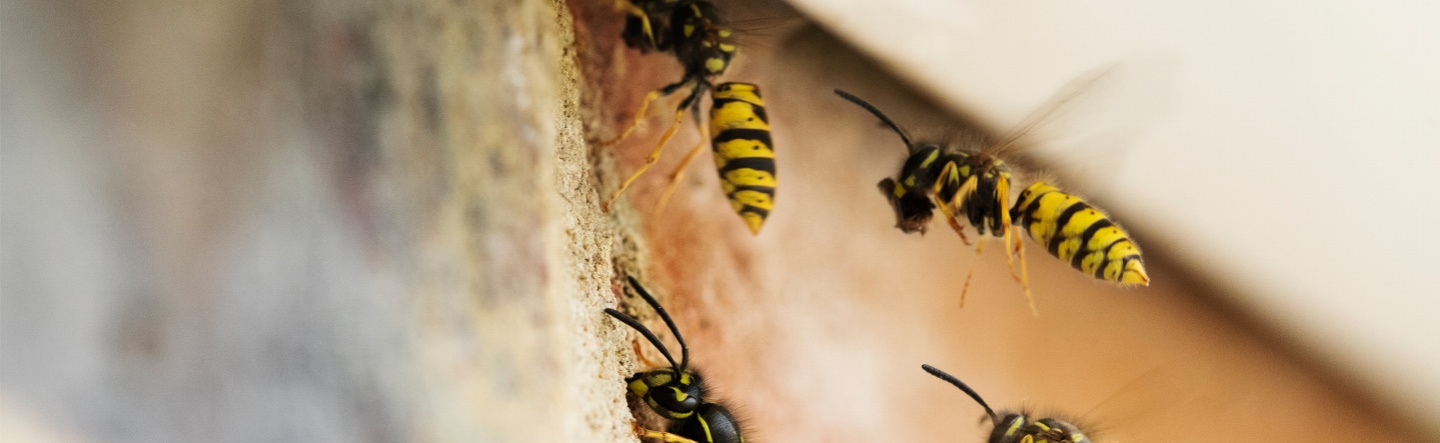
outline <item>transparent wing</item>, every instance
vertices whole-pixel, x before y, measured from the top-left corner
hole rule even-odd
[[[1178,61],[1162,56],[1135,57],[1135,58],[1102,66],[1086,72],[1065,85],[986,150],[1021,165],[1029,176],[1042,170],[1058,172],[1066,181],[1082,190],[1093,187],[1110,175],[1105,172],[1121,164],[1133,141],[1174,113],[1178,106]]]

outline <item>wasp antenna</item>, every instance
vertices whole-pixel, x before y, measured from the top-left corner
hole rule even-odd
[[[637,320],[617,310],[610,308],[606,308],[605,312],[625,324],[638,331],[652,343],[662,354],[677,372],[680,372],[680,366],[677,366],[671,354],[657,336]]]
[[[688,347],[685,343],[676,325],[668,313],[633,276],[626,276],[629,283],[646,302],[654,309],[667,325],[675,337],[681,348],[682,354],[681,364],[676,369],[681,372],[688,367]],[[670,363],[674,364],[673,358]]]
[[[999,426],[999,420],[996,414],[993,410],[982,398],[979,394],[957,378],[934,367],[927,364],[922,364],[922,369],[934,376],[948,382],[963,391],[983,407],[991,419],[993,424]]]
[[[843,90],[837,88],[833,90],[837,95],[865,109],[870,112],[899,135],[905,144],[908,150],[912,145],[911,139],[906,131],[877,108],[873,105]]]

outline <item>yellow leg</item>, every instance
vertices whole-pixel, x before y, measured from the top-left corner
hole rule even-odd
[[[1039,315],[1028,281],[1028,271],[1025,258],[1021,235],[1017,232],[1013,234],[1015,239],[1014,248],[1020,265],[1021,273],[1019,280],[1021,283],[1031,311],[1033,316],[1038,317]],[[1007,230],[1007,237],[1011,234]],[[1018,226],[1014,230],[1019,231]]]
[[[607,140],[603,140],[598,142],[601,146],[609,146],[617,143],[629,137],[633,132],[643,122],[650,103],[665,95],[662,90],[654,90],[647,94],[641,105],[632,118],[626,129],[621,132],[619,136]]]
[[[1007,224],[1003,227],[1004,231],[1003,237],[1003,241],[1006,246],[1006,258],[1009,271],[1013,279],[1018,282],[1021,282],[1021,277],[1015,273],[1015,265],[1013,257],[1014,253],[1019,249],[1020,243],[1018,233],[1015,237],[1016,241],[1014,248],[1011,248],[1011,240],[1012,236],[1011,230],[1011,226]]]
[[[953,201],[942,201],[937,204],[945,216],[948,223],[956,233],[960,236],[962,243],[968,246],[972,244],[968,239],[963,230],[963,227],[955,216],[955,212],[953,208]],[[954,174],[955,164],[952,162],[945,165],[938,176],[940,178],[932,189],[932,192],[939,192],[946,176]],[[958,198],[961,194],[957,193]]]
[[[960,186],[952,200],[948,202],[942,202],[942,207],[947,208],[946,212],[951,218],[951,226],[962,239],[962,242],[968,246],[971,243],[965,235],[961,226],[957,220],[956,214],[960,212],[961,208],[959,202],[963,202],[977,187],[978,179],[972,176],[968,179]],[[942,170],[942,178],[947,171],[954,176],[955,172],[953,170],[954,163],[949,163],[946,168]],[[977,243],[984,242],[983,235],[977,241]]]
[[[701,150],[705,141],[704,136],[685,156],[672,174],[668,184],[660,196],[652,214],[658,214],[662,212],[667,205],[669,199],[677,188],[680,181],[685,176],[688,164],[692,161]]]
[[[979,262],[983,247],[984,241],[983,238],[976,243],[976,255],[967,273],[964,285],[962,287],[962,292],[960,302],[960,307],[963,308],[968,289],[974,270]]]
[[[648,14],[644,10],[628,0],[617,0],[615,3],[615,9],[627,12],[627,14],[639,17],[642,23],[642,27],[646,36],[650,41],[650,47],[656,46],[653,29],[650,22]]]
[[[684,116],[686,111],[683,109],[676,112],[673,124],[662,136],[656,146],[647,157],[645,162],[620,185],[602,205],[602,211],[608,211],[611,204],[641,175],[648,170],[650,166],[657,162],[664,148],[665,144],[668,140],[677,130]]]
[[[693,440],[670,433],[661,431],[649,430],[632,423],[632,426],[638,436],[642,438],[653,438],[668,443],[698,443]]]

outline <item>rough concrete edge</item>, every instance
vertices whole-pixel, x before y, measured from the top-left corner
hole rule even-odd
[[[569,313],[556,335],[571,338],[557,357],[570,363],[563,369],[567,379],[562,404],[570,411],[563,426],[567,441],[633,442],[637,440],[629,427],[632,420],[623,380],[635,370],[628,332],[604,315],[602,310],[615,304],[612,284],[616,279],[617,245],[623,256],[635,256],[634,242],[621,240],[632,235],[618,235],[615,218],[600,211],[599,194],[592,179],[594,153],[585,137],[581,102],[582,78],[576,48],[573,16],[564,0],[551,0],[550,5],[557,24],[559,102],[554,115],[557,132],[554,176],[557,192],[549,195],[556,222],[547,228],[547,236],[555,248],[553,268],[561,271],[552,277],[550,300],[557,302],[556,312]]]

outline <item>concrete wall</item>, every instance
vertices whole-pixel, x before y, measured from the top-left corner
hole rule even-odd
[[[579,122],[569,14],[563,5],[545,1],[261,2],[20,2],[4,4],[3,227],[3,292],[0,309],[0,432],[6,441],[617,441],[630,433],[622,382],[629,348],[620,329],[598,314],[611,303],[611,219],[599,217]]]

